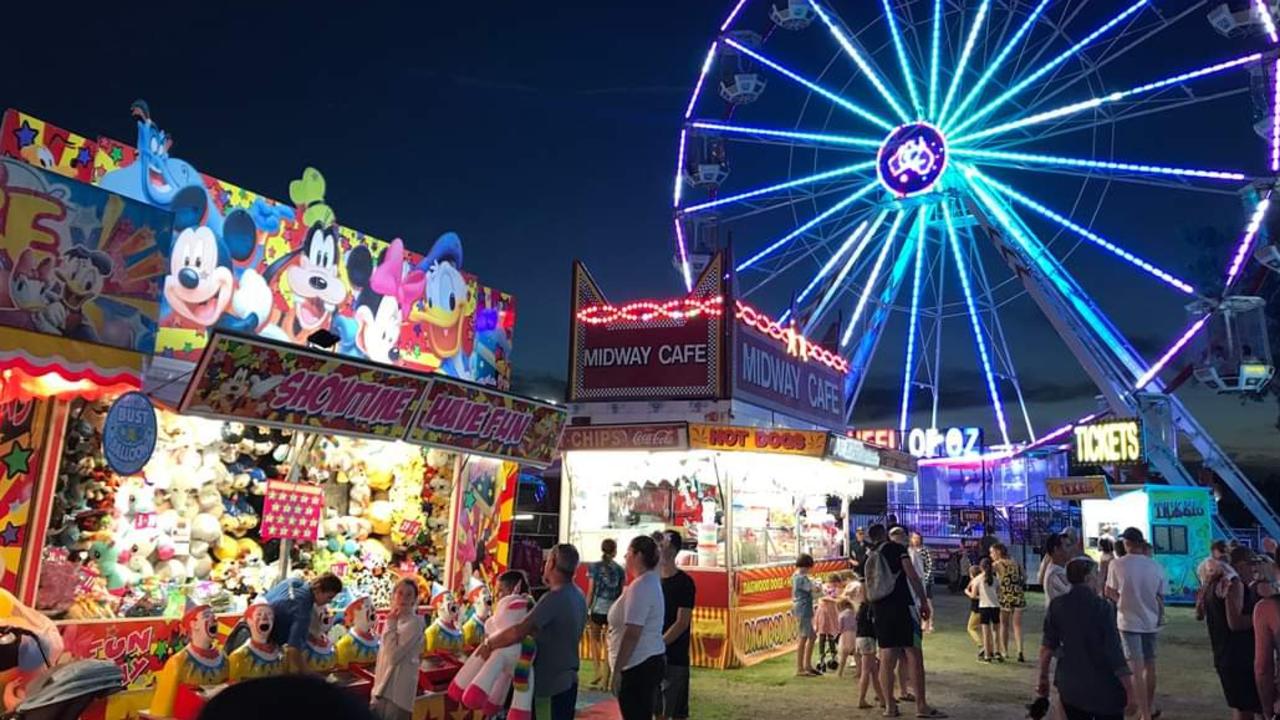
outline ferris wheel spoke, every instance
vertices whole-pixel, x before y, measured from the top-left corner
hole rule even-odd
[[[940,55],[942,36],[942,28],[944,19],[943,6],[944,0],[933,0],[933,9],[931,29],[930,65],[929,74],[928,99],[928,116],[932,118],[936,117]]]
[[[1030,115],[1019,119],[1003,123],[955,138],[953,144],[959,145],[981,139],[1001,135],[1017,129],[1035,125],[1120,102],[1130,98],[1173,86],[1179,86],[1189,81],[1216,74],[1223,71],[1257,62],[1262,59],[1262,53],[1253,53],[1182,72],[1162,79],[1134,86],[1128,89],[1101,95]]]
[[[828,13],[814,0],[808,0],[810,6],[826,26],[831,34],[846,53],[855,63],[898,116],[903,123],[911,122],[911,117],[905,112],[895,96],[888,88],[875,69]],[[891,130],[892,126],[886,124],[885,128]]]
[[[880,211],[872,225],[864,234],[858,248],[851,254],[834,280],[828,285],[827,289],[816,306],[809,314],[804,326],[804,333],[808,335],[822,318],[824,313],[834,298],[838,296],[845,286],[844,281],[850,273],[862,252],[875,237],[890,211],[886,209]],[[902,211],[897,211],[891,224],[889,236],[895,235],[904,217]]]
[[[1047,75],[1105,34],[1147,6],[1149,0],[1138,0],[1066,50],[999,95],[980,110],[973,114],[953,128],[946,128],[952,134],[961,133],[989,115]]]
[[[985,340],[977,312],[969,277],[959,245],[955,226],[949,204],[944,202],[942,208],[947,237],[963,292],[980,362],[983,370],[989,395],[1004,444],[1009,445],[1008,430],[1002,403]]]
[[[1175,16],[1167,18],[1161,16],[1157,10],[1154,14],[1157,19],[1153,27],[1136,30],[1129,30],[1114,37],[1111,43],[1101,54],[1101,59],[1094,61],[1083,58],[1088,66],[1073,76],[1062,78],[1051,77],[1041,84],[1037,93],[1027,105],[1032,108],[1040,106],[1085,81],[1090,75],[1099,76],[1102,69],[1121,58],[1134,49],[1142,46],[1153,37],[1170,28],[1176,27],[1179,22],[1193,13],[1200,12],[1200,3],[1190,5]],[[1115,46],[1123,39],[1127,41],[1123,47],[1115,50]],[[1129,34],[1136,34],[1137,37],[1128,38]]]
[[[918,226],[919,235],[916,239],[911,301],[903,382],[900,408],[899,431],[905,436],[910,405],[911,390],[914,379],[914,357],[918,325],[924,252],[928,222],[928,215],[925,211]]]
[[[963,117],[963,113],[979,96],[982,91],[1025,37],[1052,0],[1041,0],[1038,4],[1023,22],[1017,30],[992,61],[990,61],[976,83],[964,96],[955,111],[955,117]]]
[[[795,304],[798,308],[805,302],[810,294],[834,268],[849,248],[854,247],[854,243],[862,240],[856,248],[849,262],[856,262],[857,257],[865,246],[866,233],[870,225],[870,220],[862,220],[854,230],[824,264],[795,299]],[[779,319],[780,324],[785,323],[791,312],[789,308]]]
[[[908,58],[903,38],[891,0],[881,0],[886,20],[889,27],[893,44],[913,108],[918,116],[923,106],[915,82],[914,71]]]
[[[881,185],[877,179],[868,183],[855,192],[772,243],[736,267],[738,273],[748,268],[778,250],[835,214],[845,210],[854,203],[876,190]]]
[[[680,210],[680,214],[690,214],[732,203],[738,203],[744,200],[788,189],[812,184],[839,177],[862,173],[875,167],[875,161],[867,161],[839,168],[785,182],[690,206]]]
[[[1255,208],[1241,240],[1238,245],[1228,269],[1224,284],[1224,292],[1228,291],[1237,279],[1243,267],[1244,260],[1251,249],[1272,201],[1272,191],[1267,191]]]
[[[832,196],[843,196],[862,187],[863,177],[854,177],[845,182],[837,182],[805,188],[803,192],[797,191],[769,202],[760,202],[749,200],[718,210],[714,215],[714,219],[722,225],[778,211],[814,203],[818,200]]]
[[[888,255],[894,244],[902,221],[907,216],[905,212],[900,214],[883,243],[863,289],[855,306],[853,313],[841,339],[841,347],[847,346],[851,340],[853,331],[866,308],[870,295],[876,284]]]
[[[1191,284],[1137,256],[1096,233],[1080,225],[1036,200],[970,166],[964,166],[963,171],[967,177],[978,177],[985,184],[1006,198],[1026,207],[1072,232],[1093,244],[1122,259],[1185,294],[1194,295],[1196,291]]]
[[[884,141],[881,139],[867,138],[836,134],[798,131],[726,124],[720,122],[696,120],[689,123],[690,128],[751,138],[768,138],[801,143],[842,148],[862,148],[877,152]]]
[[[1144,175],[1150,175],[1238,182],[1254,179],[1243,173],[1229,170],[1187,168],[1140,163],[1120,162],[1010,151],[954,148],[950,151],[953,157],[974,159],[979,164],[993,164],[1030,169],[1041,166],[1082,169],[1101,172]]]
[[[854,230],[860,225],[865,225],[870,212],[861,214],[849,221],[844,223],[824,237],[811,242],[803,237],[799,240],[807,246],[794,252],[785,253],[771,258],[773,268],[767,268],[768,263],[761,263],[751,271],[764,276],[743,292],[741,297],[746,298],[756,293],[777,279],[785,275],[798,264],[817,255],[819,251],[830,246],[832,240]],[[790,313],[789,307],[778,322],[783,324]]]
[[[990,0],[983,0],[978,9],[967,37],[947,91],[945,95],[941,111],[937,119],[937,124],[941,127],[945,125],[949,110],[962,81],[967,66],[973,51],[978,34],[982,31],[990,6]]]
[[[732,38],[725,36],[723,42],[765,66],[805,87],[811,91],[827,99],[841,107],[885,130],[892,130],[894,126],[890,123],[872,112],[853,103],[848,100],[789,69]]]

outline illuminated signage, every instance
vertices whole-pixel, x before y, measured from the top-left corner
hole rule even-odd
[[[1073,465],[1120,465],[1140,463],[1144,460],[1141,425],[1137,419],[1118,419],[1076,426],[1073,430],[1074,435],[1071,458]]]
[[[893,449],[899,449],[900,447],[898,431],[894,429],[882,428],[876,428],[872,429],[858,429],[853,431],[853,436],[855,439],[881,447]]]
[[[840,435],[832,435],[828,447],[828,456],[839,461],[874,467],[880,467],[880,453],[875,449],[869,447],[861,441]]]
[[[736,306],[736,321],[733,326],[732,393],[734,398],[827,428],[843,427],[845,423],[844,376],[849,366],[845,359],[806,339],[789,326],[782,326],[746,305],[739,302]]]
[[[689,443],[692,448],[703,449],[749,451],[801,455],[819,457],[823,455],[827,444],[827,434],[821,432],[765,428],[754,428],[692,424],[689,427]]]
[[[1078,477],[1048,478],[1045,482],[1047,491],[1050,498],[1064,500],[1102,499],[1109,499],[1111,495],[1105,476],[1076,476]]]
[[[975,427],[952,427],[943,429],[933,428],[913,428],[907,435],[906,451],[918,458],[933,458],[937,457],[960,458],[982,455],[982,429]]]

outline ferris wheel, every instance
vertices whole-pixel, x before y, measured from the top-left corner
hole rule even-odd
[[[732,244],[739,294],[813,340],[822,332],[851,365],[846,387],[849,421],[856,423],[869,376],[881,397],[886,383],[894,385],[895,423],[904,431],[914,414],[936,427],[947,422],[945,375],[969,364],[990,408],[989,445],[1009,447],[1051,439],[1062,431],[1035,427],[1020,370],[1035,351],[1014,335],[1008,316],[1030,307],[1052,327],[1115,413],[1137,414],[1168,386],[1168,369],[1194,363],[1195,378],[1224,393],[1258,391],[1273,373],[1259,300],[1250,295],[1259,264],[1276,261],[1264,228],[1280,168],[1280,92],[1274,0],[1238,0],[1232,3],[1142,0],[738,0],[715,32],[681,120],[673,195],[675,262],[688,288],[707,254]],[[1231,246],[1210,277],[1189,277],[1175,251],[1177,232],[1204,217],[1231,228]],[[1254,491],[1175,397],[1165,412],[1221,475],[1236,475],[1244,495]],[[1168,473],[1188,475],[1176,459],[1176,440]]]

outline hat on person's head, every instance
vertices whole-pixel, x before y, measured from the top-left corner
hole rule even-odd
[[[904,537],[908,535],[907,531],[904,527],[900,526],[894,526],[889,532],[890,537],[900,536]]]
[[[1143,534],[1137,527],[1127,527],[1121,534],[1122,539],[1129,542],[1140,542],[1144,540]]]

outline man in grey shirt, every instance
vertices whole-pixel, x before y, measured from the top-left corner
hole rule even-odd
[[[550,589],[541,597],[528,617],[517,625],[497,633],[483,642],[477,650],[486,659],[490,651],[516,643],[526,636],[533,635],[537,646],[534,668],[535,715],[540,720],[570,720],[574,717],[578,687],[579,656],[578,649],[587,616],[586,599],[573,582],[579,562],[579,553],[572,544],[562,543],[553,547],[546,557],[542,576]]]

